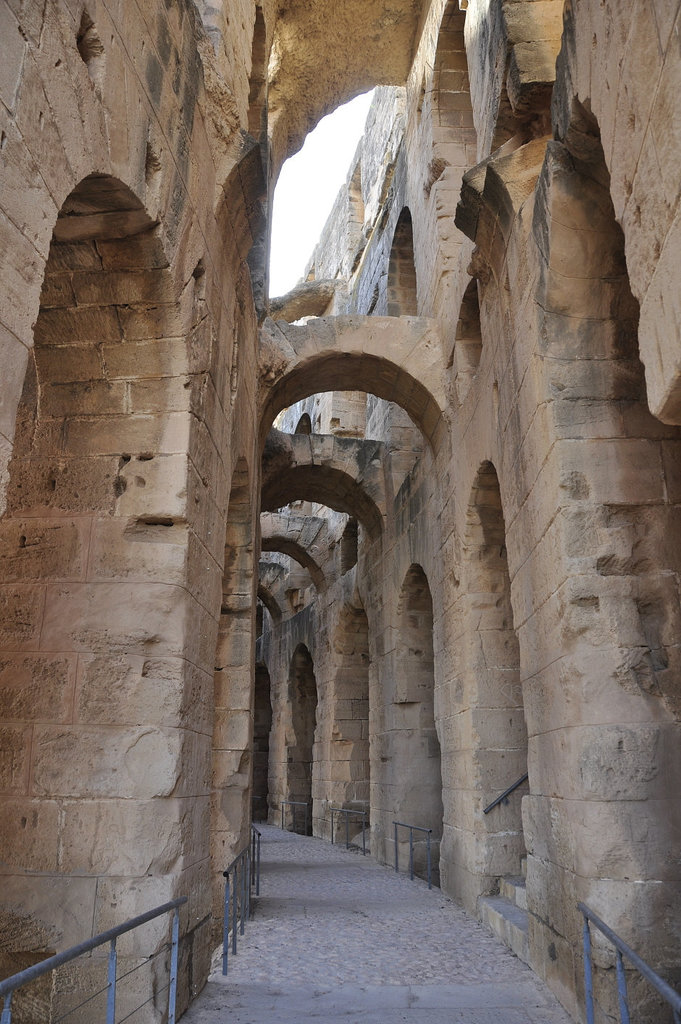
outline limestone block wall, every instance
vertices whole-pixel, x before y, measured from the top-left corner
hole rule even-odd
[[[0,330],[4,371],[2,401],[1,635],[3,652],[0,689],[3,961],[5,974],[179,894],[190,897],[183,916],[181,1006],[203,985],[209,965],[210,865],[214,663],[224,566],[226,514],[233,468],[242,452],[257,487],[253,415],[233,427],[234,408],[253,409],[256,339],[250,285],[242,269],[249,238],[230,248],[221,241],[225,218],[238,216],[239,201],[222,206],[226,155],[215,143],[200,51],[205,38],[193,4],[130,4],[119,21],[106,4],[0,4],[3,45],[0,201],[3,293]],[[236,44],[233,87],[248,96],[249,30]],[[92,981],[84,969],[73,984],[85,991]],[[244,18],[253,25],[254,7],[244,3]],[[246,662],[254,661],[249,635]]]
[[[583,1013],[578,898],[590,903],[672,980],[676,979],[675,873],[676,809],[667,801],[678,769],[676,687],[676,444],[672,361],[677,325],[661,326],[677,301],[670,271],[678,180],[672,174],[675,125],[669,128],[662,157],[655,112],[678,64],[669,50],[676,13],[655,10],[632,22],[622,6],[583,3],[471,3],[465,16],[454,4],[431,4],[407,81],[404,139],[392,192],[383,199],[386,221],[410,208],[419,309],[438,324],[438,344],[420,352],[426,387],[443,395],[443,432],[431,446],[427,430],[415,459],[396,480],[380,537],[360,536],[357,583],[369,624],[369,713],[372,840],[375,854],[390,860],[390,824],[402,801],[398,765],[407,731],[438,741],[441,784],[441,884],[471,909],[527,856],[531,961],[576,1017]],[[405,319],[383,319],[371,301],[377,282],[390,274],[390,251],[373,231],[348,282],[355,331],[387,330],[384,371],[394,387],[375,386],[379,399],[397,401],[417,426],[424,421],[400,384],[398,340]],[[402,641],[427,615],[427,600],[398,600],[407,579],[417,580],[426,579],[432,606],[433,719],[413,727],[414,701],[407,700],[423,665],[400,677]],[[297,355],[279,363],[283,379],[294,380],[293,357],[310,377],[308,395],[332,365],[327,354],[331,320],[307,325],[319,334],[318,363],[308,342],[283,329]],[[481,808],[528,768],[530,784],[486,819]],[[342,353],[368,370],[372,343],[347,336]],[[389,442],[388,418],[371,399],[366,431]],[[598,973],[596,994],[605,1020],[614,998],[605,970]],[[641,1019],[659,1020],[661,1011],[648,993],[635,992]],[[649,74],[633,67],[640,48],[651,55]],[[654,322],[648,294],[664,282]],[[347,364],[335,386],[354,386]],[[321,623],[332,614],[323,601],[315,605]],[[413,612],[407,629],[401,623],[404,606]],[[665,84],[659,92],[645,90],[649,80]],[[636,175],[648,183],[643,201]]]

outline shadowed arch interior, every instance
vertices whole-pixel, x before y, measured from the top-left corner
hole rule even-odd
[[[258,583],[257,595],[259,599],[267,609],[275,623],[279,623],[282,618],[282,612],[281,608],[269,589],[263,583]]]
[[[412,219],[410,210],[406,206],[400,214],[395,230],[389,259],[388,274],[387,312],[389,316],[417,315],[417,283],[414,254]]]
[[[383,520],[380,510],[360,485],[349,475],[339,470],[320,465],[292,467],[263,484],[261,503],[261,511],[272,511],[299,500],[319,503],[358,519],[364,526],[371,537],[378,537],[382,530]]]
[[[313,662],[308,648],[303,644],[299,644],[295,650],[290,664],[288,682],[288,699],[290,708],[292,731],[287,749],[287,791],[289,800],[308,804],[308,833],[312,828],[312,790],[315,736],[317,724],[317,713],[318,695]]]
[[[395,667],[395,690],[393,707],[394,727],[392,738],[396,813],[400,821],[432,829],[432,860],[434,876],[439,882],[439,844],[442,834],[443,811],[440,745],[435,727],[434,694],[433,606],[430,588],[423,567],[414,563],[406,573],[400,593],[397,608],[398,634]],[[423,834],[419,834],[415,854],[415,869],[423,877],[426,871],[426,852]],[[400,835],[398,841],[402,844],[405,835]]]
[[[303,567],[307,569],[317,590],[323,589],[326,583],[323,571],[302,545],[284,536],[263,537],[261,544],[261,551],[277,552],[277,551],[287,555]]]
[[[186,591],[176,583],[189,531],[179,507],[170,509],[161,468],[167,456],[174,458],[178,477],[186,471],[187,459],[170,446],[167,409],[174,408],[177,422],[190,413],[184,333],[191,329],[190,316],[180,313],[180,287],[175,284],[157,226],[128,186],[112,175],[92,174],[81,180],[62,205],[53,230],[15,432],[2,534],[0,716],[5,770],[0,810],[5,821],[45,821],[54,847],[68,846],[68,856],[40,861],[40,874],[52,897],[37,902],[29,884],[28,834],[7,826],[3,850],[3,895],[35,909],[16,928],[13,909],[7,912],[0,970],[2,977],[48,955],[78,921],[85,939],[96,918],[96,885],[114,874],[123,901],[143,883],[174,888],[178,874],[161,852],[181,813],[173,789],[181,767],[168,752],[162,767],[136,760],[137,724],[144,721],[146,742],[167,747],[166,730],[182,737],[187,712],[176,697],[186,683]],[[145,817],[155,820],[155,832],[144,853],[130,842],[118,871],[111,872],[111,851],[97,842],[93,822],[106,820],[114,801],[118,802],[120,835],[131,836]],[[77,967],[71,976],[71,996],[78,996],[88,984]],[[51,1012],[60,1014],[64,993],[54,991]],[[84,882],[76,913],[69,894]],[[149,388],[157,388],[153,407],[144,404]],[[89,771],[78,770],[86,758]]]

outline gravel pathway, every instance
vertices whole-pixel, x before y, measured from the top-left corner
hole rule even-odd
[[[304,838],[263,825],[261,893],[236,957],[230,957],[228,978],[216,973],[183,1019],[184,1024],[293,1024],[304,1020],[369,1024],[405,1021],[414,1024],[570,1024],[570,1019],[538,978],[483,927],[437,889],[429,891],[425,882],[409,879],[359,853],[317,838]]]

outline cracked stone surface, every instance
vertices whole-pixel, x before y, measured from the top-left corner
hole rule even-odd
[[[485,1024],[502,1020],[507,1024],[569,1024],[570,1019],[539,979],[457,904],[419,879],[414,881],[356,852],[320,839],[298,836],[263,825],[261,894],[225,978],[219,972],[219,954],[209,984],[182,1020],[189,1024],[210,1024],[227,1019],[237,1024],[266,1020],[278,1024],[302,1020],[353,1021],[369,1024],[390,1021]]]

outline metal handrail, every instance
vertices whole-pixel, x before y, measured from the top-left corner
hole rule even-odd
[[[281,803],[281,829],[284,830],[284,809],[286,806],[290,806],[294,808],[293,813],[293,828],[295,832],[295,808],[301,806],[305,808],[305,816],[304,835],[307,836],[308,826],[308,812],[309,802],[287,800],[283,800]]]
[[[358,810],[330,807],[331,817],[331,843],[334,844],[334,813],[345,815],[346,850],[349,848],[349,820],[350,816],[361,816],[362,820],[362,849],[363,855],[366,855],[366,840],[365,833],[367,812],[362,810]]]
[[[583,934],[585,990],[587,1024],[594,1024],[594,1005],[590,925],[590,921],[609,939],[616,949],[616,970],[621,1024],[630,1024],[626,978],[623,961],[624,955],[632,964],[655,988],[672,1009],[675,1024],[681,1024],[681,995],[674,989],[637,954],[588,907],[580,902],[577,907],[584,917]]]
[[[223,873],[225,880],[225,892],[223,922],[223,939],[222,974],[226,976],[228,971],[229,936],[231,929],[232,941],[232,955],[237,955],[238,934],[245,935],[245,920],[253,916],[253,904],[251,898],[251,890],[255,887],[255,895],[259,897],[260,885],[261,832],[251,824],[251,834],[248,842],[236,856]],[[230,884],[230,875],[233,875],[233,884]]]
[[[432,890],[431,877],[431,836],[433,829],[413,825],[393,820],[394,832],[395,862],[395,871],[398,872],[398,827],[403,827],[409,829],[409,850],[410,880],[413,880],[414,876],[413,837],[413,831],[419,831],[427,833],[427,876],[428,888]]]
[[[519,778],[491,803],[483,809],[483,814],[487,815],[495,807],[499,804],[507,801],[508,796],[528,779],[528,773],[526,772]]]
[[[117,960],[116,941],[118,937],[166,913],[173,911],[168,1009],[168,1024],[175,1024],[176,993],[179,937],[179,907],[187,902],[188,897],[181,897],[159,906],[83,942],[19,972],[0,982],[0,999],[4,998],[4,1006],[0,1020],[0,1024],[11,1024],[12,1016],[11,1001],[16,990],[105,943],[110,942],[107,984],[100,992],[107,992],[106,1024],[114,1024],[116,996],[116,972]]]
[[[255,895],[260,896],[260,875],[261,853],[261,843],[262,833],[252,823],[251,828],[251,836],[252,844],[251,861],[252,865],[255,864],[255,871],[252,877],[252,884],[255,888]]]

